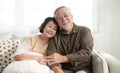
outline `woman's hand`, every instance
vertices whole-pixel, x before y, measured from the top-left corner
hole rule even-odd
[[[61,63],[68,62],[68,58],[65,56],[61,55],[58,53],[53,53],[55,54],[51,54],[51,55],[46,57],[47,61],[47,62],[49,66],[54,64]]]
[[[37,55],[36,59],[40,64],[47,65],[46,59],[42,57],[38,56]]]

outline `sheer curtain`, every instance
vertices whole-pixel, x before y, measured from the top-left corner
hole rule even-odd
[[[97,4],[96,0],[75,0],[77,1],[71,0],[42,0],[44,1],[38,0],[0,0],[0,33],[4,33],[8,32],[19,33],[25,34],[38,33],[38,28],[46,17],[51,16],[53,16],[53,13],[56,8],[63,5],[67,6],[71,9],[74,16],[74,22],[79,25],[84,25],[88,27],[93,31],[96,32],[98,31],[97,14]]]

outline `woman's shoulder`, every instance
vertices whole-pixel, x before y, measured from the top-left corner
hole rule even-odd
[[[32,43],[35,42],[36,42],[39,38],[40,35],[33,35],[27,38],[29,39],[25,40]]]
[[[40,35],[33,35],[28,38],[34,39],[38,39]]]

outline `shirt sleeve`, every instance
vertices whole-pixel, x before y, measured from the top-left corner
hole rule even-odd
[[[57,49],[56,43],[57,43],[55,40],[55,38],[51,38],[49,41],[47,49],[47,55],[50,55],[56,52],[58,52]]]

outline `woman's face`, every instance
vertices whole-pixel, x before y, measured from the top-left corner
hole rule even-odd
[[[57,28],[57,26],[52,20],[48,22],[44,28],[43,33],[45,35],[50,38],[54,36],[56,34]]]

